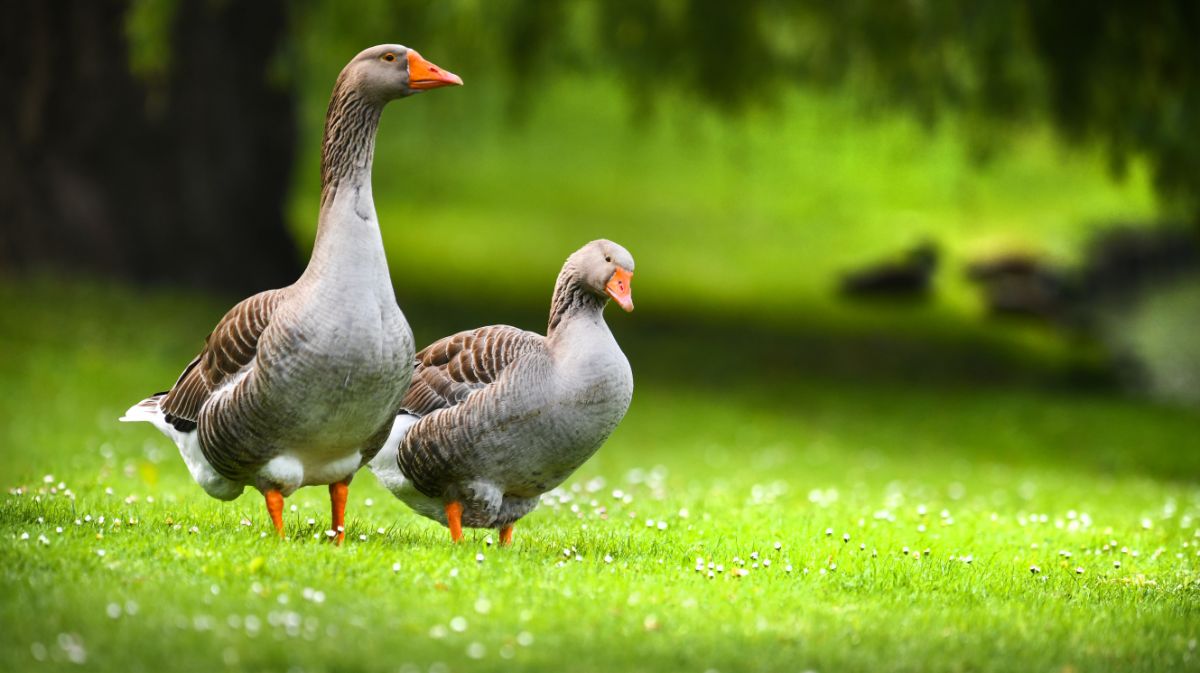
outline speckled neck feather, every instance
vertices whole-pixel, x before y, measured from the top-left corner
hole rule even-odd
[[[376,102],[364,98],[345,71],[338,78],[328,107],[322,147],[322,207],[334,196],[340,183],[364,169],[369,170],[372,163],[377,129],[383,106]]]
[[[598,295],[588,289],[573,264],[566,264],[558,276],[553,294],[547,332],[547,337],[551,336],[559,325],[573,315],[588,313],[601,313],[608,299]]]

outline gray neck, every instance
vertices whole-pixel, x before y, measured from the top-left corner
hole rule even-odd
[[[572,266],[568,265],[564,267],[557,280],[552,300],[547,336],[552,340],[555,334],[567,323],[576,321],[581,318],[604,325],[602,314],[607,301],[606,297],[598,296],[583,285]]]
[[[365,283],[391,286],[371,190],[371,173],[377,128],[383,107],[381,103],[363,98],[343,75],[337,82],[327,112],[322,152],[322,190],[320,212],[312,257],[302,279],[307,282],[316,282],[361,285]]]

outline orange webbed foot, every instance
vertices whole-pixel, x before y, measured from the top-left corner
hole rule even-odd
[[[463,536],[462,524],[461,521],[463,508],[461,503],[456,500],[445,505],[445,510],[448,524],[453,542],[457,543],[462,540]]]
[[[275,529],[280,539],[285,538],[283,527],[282,515],[284,500],[282,493],[278,490],[272,489],[264,493],[267,507],[269,514]]]
[[[341,545],[345,537],[345,511],[348,495],[348,482],[337,482],[329,485],[331,503],[332,523],[331,529],[335,534],[333,541],[336,545]]]

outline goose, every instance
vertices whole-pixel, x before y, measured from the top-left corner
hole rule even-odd
[[[856,298],[925,298],[929,293],[939,260],[939,248],[931,241],[925,241],[906,251],[900,258],[885,260],[845,274],[842,279],[840,288],[843,295]]]
[[[631,288],[634,260],[626,249],[606,239],[588,243],[567,259],[555,284],[546,336],[502,324],[461,332],[435,342],[417,354],[412,382],[386,443],[368,466],[381,484],[415,511],[448,527],[454,543],[462,539],[464,527],[500,529],[500,544],[512,544],[514,523],[536,507],[540,495],[560,484],[596,452],[621,421],[632,399],[633,385],[631,367],[602,317],[609,297],[626,311],[633,311]]]
[[[216,325],[198,356],[189,363],[172,388],[133,405],[120,420],[149,422],[176,444],[193,479],[212,497],[231,501],[251,485],[262,493],[276,533],[283,538],[282,501],[303,485],[329,485],[332,517],[330,537],[340,544],[344,537],[344,515],[349,483],[357,470],[375,455],[391,431],[396,410],[409,386],[414,354],[413,334],[395,300],[373,201],[371,175],[376,132],[382,109],[389,101],[439,87],[463,84],[459,77],[436,66],[402,45],[373,46],[354,57],[338,76],[328,108],[322,148],[322,188],[316,240],[306,269],[293,285],[259,293],[235,305]]]

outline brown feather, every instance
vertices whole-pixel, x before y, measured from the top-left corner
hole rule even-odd
[[[411,386],[402,404],[402,411],[422,417],[436,410],[456,406],[471,393],[494,382],[503,370],[524,354],[544,345],[546,337],[510,326],[498,325],[461,332],[434,342],[416,355],[416,365]]]
[[[229,378],[251,363],[256,355],[258,339],[268,324],[274,308],[283,297],[283,290],[270,290],[253,296],[237,304],[226,314],[207,338],[205,348],[188,366],[162,401],[161,408],[173,425],[182,430],[194,428],[200,417],[201,408],[211,393]]]

